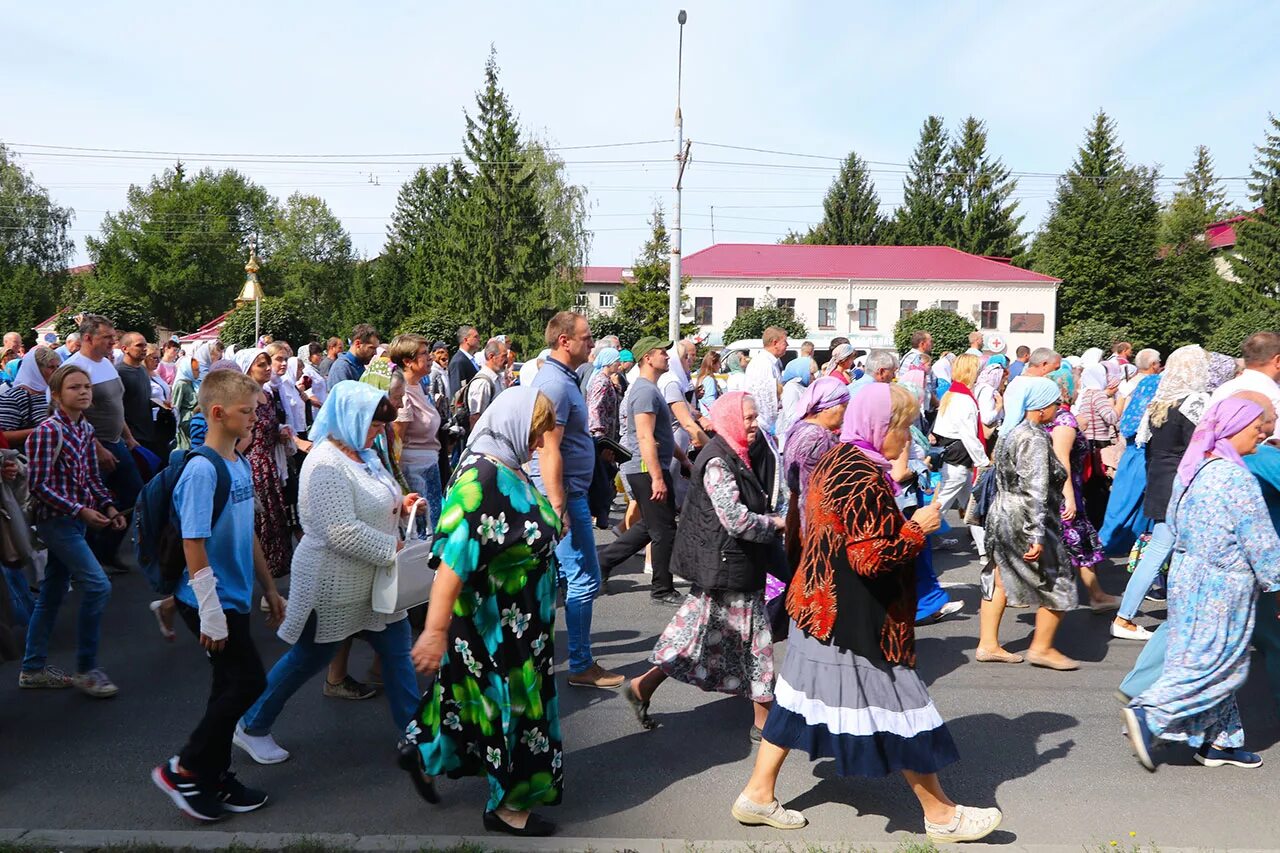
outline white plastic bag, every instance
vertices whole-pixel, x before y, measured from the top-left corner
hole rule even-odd
[[[375,574],[372,591],[372,610],[381,614],[394,614],[422,604],[428,600],[435,573],[430,566],[431,556],[431,539],[414,538],[416,512],[425,503],[421,501],[411,509],[407,523],[408,538],[404,547],[396,555],[394,562]]]

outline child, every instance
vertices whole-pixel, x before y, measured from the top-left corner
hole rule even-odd
[[[237,721],[256,700],[266,685],[264,668],[250,634],[249,619],[255,573],[269,607],[268,624],[278,624],[284,614],[284,604],[275,587],[254,531],[254,496],[250,464],[236,452],[236,444],[251,434],[260,387],[253,379],[233,371],[214,371],[203,381],[198,401],[208,423],[205,445],[216,452],[231,478],[227,502],[213,523],[217,471],[211,461],[201,455],[188,460],[174,491],[174,507],[181,524],[187,572],[176,593],[178,612],[206,650],[212,666],[212,691],[205,713],[180,753],[152,771],[152,780],[184,813],[203,821],[219,820],[225,812],[250,812],[266,804],[267,794],[243,786],[229,770],[232,740]]]
[[[33,431],[27,441],[30,458],[29,480],[33,520],[49,554],[45,578],[28,627],[25,654],[19,679],[19,688],[64,688],[73,685],[94,699],[114,696],[119,690],[97,663],[101,618],[111,594],[111,585],[85,538],[86,529],[124,531],[128,518],[119,512],[101,478],[95,449],[94,428],[82,415],[92,402],[92,382],[83,367],[66,365],[54,372],[49,381],[54,413]],[[76,675],[72,678],[55,667],[46,666],[48,643],[56,616],[72,580],[81,594]]]

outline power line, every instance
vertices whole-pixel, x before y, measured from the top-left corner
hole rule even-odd
[[[188,152],[119,148],[106,148],[14,142],[2,144],[9,148],[32,148],[84,152],[95,152],[117,154],[137,154],[188,157],[312,158],[385,158],[394,157],[413,158],[465,156],[465,152],[439,152],[423,154],[413,153],[367,154],[316,153],[312,154],[234,153],[222,152]],[[670,143],[670,139],[651,140],[567,146],[538,146],[553,151],[602,149]]]

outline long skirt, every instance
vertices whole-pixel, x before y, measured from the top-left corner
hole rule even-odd
[[[1125,449],[1117,466],[1104,521],[1099,534],[1104,551],[1110,556],[1122,556],[1128,553],[1139,535],[1150,531],[1151,523],[1143,511],[1143,502],[1146,486],[1146,459],[1145,448],[1130,443]]]
[[[668,676],[707,691],[746,696],[757,703],[773,700],[774,682],[773,639],[765,609],[764,592],[705,591],[695,588],[688,596],[659,638],[650,660]]]
[[[931,774],[959,759],[956,746],[919,676],[910,668],[864,657],[815,640],[792,622],[788,647],[763,735],[765,740],[780,747],[806,750],[812,758],[834,757],[838,775],[879,777],[902,770]]]

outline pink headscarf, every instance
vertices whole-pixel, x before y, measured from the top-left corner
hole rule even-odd
[[[862,388],[853,400],[846,411],[840,435],[840,441],[857,447],[878,466],[882,468],[886,479],[894,489],[895,495],[901,490],[890,475],[891,463],[880,450],[888,433],[892,414],[892,396],[889,383],[873,383]]]
[[[710,411],[710,418],[715,433],[724,440],[750,469],[750,461],[743,412],[743,402],[749,395],[743,391],[725,393],[712,404]]]
[[[1228,439],[1247,427],[1264,412],[1261,406],[1247,399],[1236,397],[1229,397],[1210,407],[1201,418],[1197,427],[1177,469],[1179,480],[1188,485],[1208,453],[1212,453],[1244,468],[1245,463]]]

